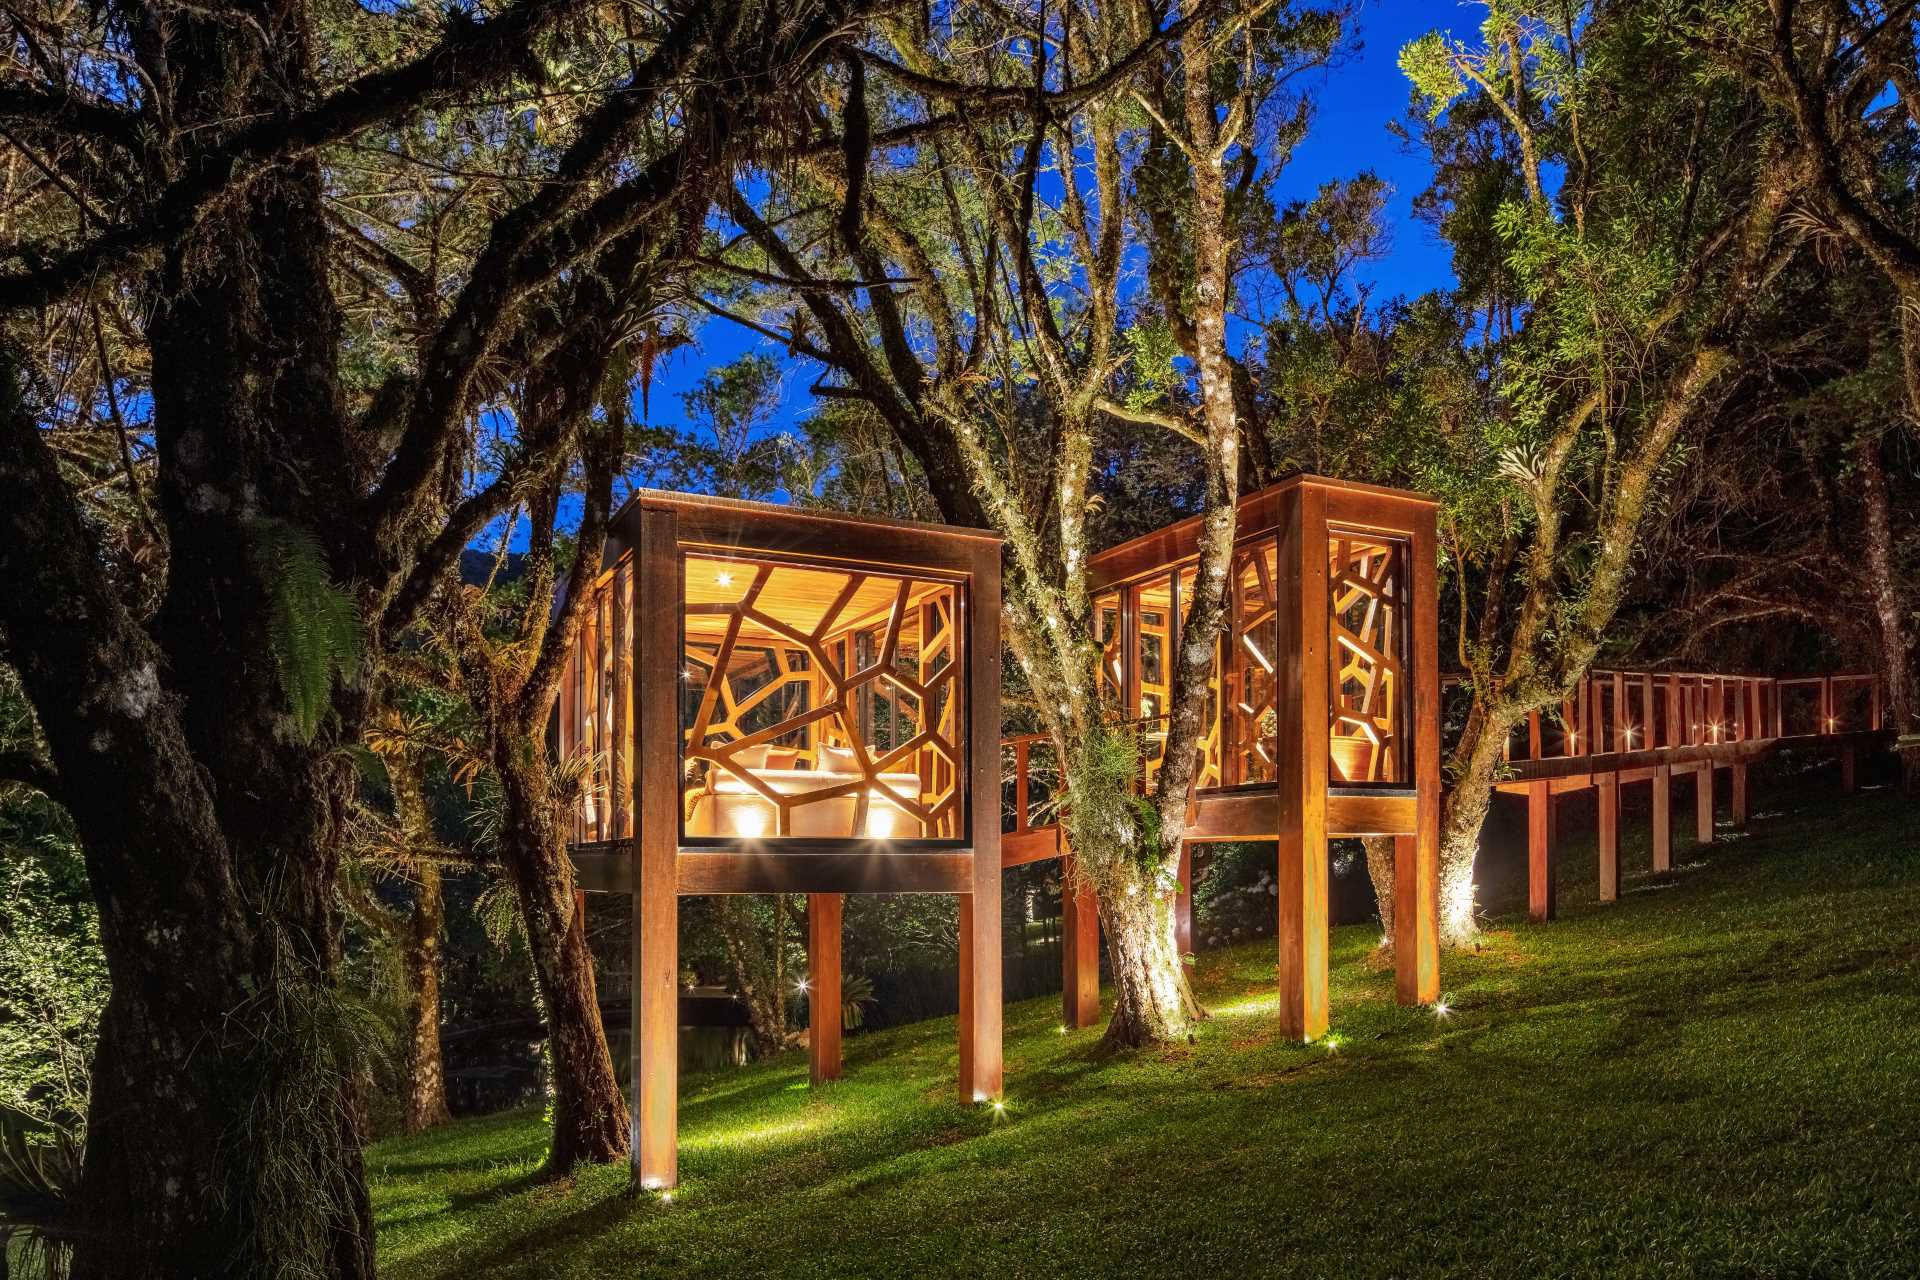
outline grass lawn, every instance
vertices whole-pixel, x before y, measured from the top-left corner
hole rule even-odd
[[[683,1083],[680,1189],[670,1202],[627,1196],[625,1168],[595,1169],[565,1187],[533,1184],[544,1141],[538,1113],[517,1112],[380,1144],[370,1152],[383,1275],[398,1278],[681,1276],[1474,1275],[1920,1276],[1920,818],[1884,789],[1846,800],[1824,790],[1758,808],[1750,834],[1696,849],[1676,803],[1676,872],[1647,875],[1644,821],[1628,827],[1623,900],[1603,910],[1594,900],[1591,837],[1565,850],[1560,921],[1542,928],[1498,917],[1482,952],[1442,958],[1450,1016],[1393,1004],[1391,973],[1371,962],[1374,928],[1338,929],[1333,961],[1334,1046],[1287,1044],[1274,1031],[1270,943],[1202,954],[1198,987],[1214,1015],[1191,1045],[1138,1056],[1102,1057],[1097,1030],[1061,1035],[1052,998],[1008,1007],[1005,1116],[955,1102],[951,1019],[851,1038],[844,1083],[811,1091],[803,1054]]]

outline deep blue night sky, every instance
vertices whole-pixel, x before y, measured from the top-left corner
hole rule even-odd
[[[1427,182],[1426,158],[1408,153],[1387,127],[1407,112],[1410,88],[1395,63],[1402,45],[1438,25],[1464,35],[1478,27],[1483,14],[1477,5],[1425,0],[1359,0],[1358,29],[1361,48],[1333,70],[1315,73],[1300,85],[1315,94],[1316,112],[1312,128],[1275,185],[1277,202],[1310,196],[1321,183],[1371,170],[1388,181],[1394,189],[1389,207],[1392,239],[1387,257],[1360,270],[1376,305],[1398,295],[1411,296],[1452,284],[1448,253],[1427,227],[1412,220],[1411,201]],[[724,321],[709,320],[696,335],[697,344],[672,354],[655,373],[647,420],[660,425],[687,426],[679,393],[691,387],[706,369],[763,347],[781,354],[781,348]],[[787,379],[784,418],[769,429],[782,429],[806,411],[809,400],[806,389],[816,369],[798,364]]]

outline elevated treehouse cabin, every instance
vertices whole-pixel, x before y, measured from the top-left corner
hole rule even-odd
[[[574,857],[582,889],[631,893],[634,905],[632,1162],[643,1186],[668,1187],[677,1180],[678,895],[807,892],[812,1006],[831,1013],[814,1021],[811,1056],[816,1081],[839,1075],[841,895],[848,892],[957,894],[960,900],[959,1086],[963,1097],[986,1101],[1001,1093],[1000,828],[997,809],[1000,702],[1000,539],[985,532],[642,490],[616,516],[557,715],[562,756],[590,755],[592,776],[576,820]]]
[[[812,1000],[811,1070],[816,1082],[839,1074],[840,895],[849,892],[944,892],[960,897],[959,1083],[963,1098],[989,1100],[1001,1093],[1000,873],[1003,866],[1069,855],[1056,821],[1041,821],[1051,745],[1031,735],[1000,739],[1000,539],[981,532],[643,490],[616,517],[556,719],[561,754],[593,762],[573,838],[581,888],[632,894],[634,905],[633,1162],[643,1185],[676,1181],[677,896],[712,893],[807,892]],[[1395,838],[1397,994],[1408,1003],[1436,1000],[1439,755],[1434,502],[1415,494],[1298,476],[1243,499],[1233,568],[1231,621],[1215,652],[1191,839],[1277,842],[1281,1025],[1307,1039],[1328,1029],[1328,839],[1376,834]],[[1149,748],[1145,774],[1157,772],[1171,674],[1191,594],[1199,521],[1189,520],[1107,551],[1093,561],[1105,697],[1117,718],[1136,721]],[[1068,891],[1067,1016],[1083,1026],[1098,1014],[1098,923],[1089,900]]]
[[[1284,1030],[1310,1040],[1328,1027],[1328,839],[1377,835],[1395,838],[1397,996],[1407,1004],[1438,999],[1439,679],[1437,665],[1436,502],[1419,494],[1298,474],[1241,499],[1230,583],[1229,619],[1213,655],[1190,831],[1190,841],[1273,840],[1277,844],[1280,1010]],[[1137,723],[1146,748],[1147,778],[1160,768],[1171,680],[1196,576],[1200,520],[1196,517],[1109,549],[1091,560],[1103,695],[1117,717]],[[1045,801],[1058,781],[1045,735],[1022,735],[1007,744],[1012,785],[1004,843],[1007,866],[1072,854]],[[1098,1018],[1098,924],[1087,896],[1067,894],[1064,949],[1064,1019],[1072,1027]],[[1189,941],[1191,850],[1184,850],[1181,877],[1183,948]]]

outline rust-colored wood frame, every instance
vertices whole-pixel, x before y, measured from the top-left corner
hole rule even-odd
[[[839,1077],[840,895],[847,892],[947,892],[961,898],[959,1084],[963,1098],[987,1102],[1002,1092],[1000,768],[1000,538],[989,533],[901,521],[875,520],[714,498],[640,491],[617,516],[602,556],[609,571],[631,555],[631,599],[653,605],[635,609],[631,629],[631,690],[615,701],[632,709],[632,838],[575,846],[578,881],[583,889],[629,893],[634,903],[631,1166],[638,1185],[662,1190],[677,1184],[678,899],[682,894],[807,892],[815,1018],[811,1073],[816,1082]],[[908,572],[928,570],[959,580],[968,779],[957,848],[915,849],[908,843],[862,839],[684,844],[681,833],[681,736],[678,711],[683,631],[683,555],[703,549],[765,553]],[[562,705],[563,716],[583,705],[577,692]],[[562,747],[579,739],[563,728]]]

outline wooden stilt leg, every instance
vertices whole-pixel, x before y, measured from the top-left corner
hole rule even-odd
[[[1749,813],[1748,774],[1749,766],[1744,763],[1736,763],[1730,768],[1731,784],[1731,815],[1734,826],[1738,829],[1744,830],[1748,823]]]
[[[1416,809],[1415,835],[1396,837],[1394,870],[1396,997],[1400,1004],[1434,1003],[1441,998],[1439,955],[1439,870],[1440,784],[1439,679],[1436,665],[1417,662],[1414,690]],[[1437,651],[1438,613],[1437,576],[1430,571],[1417,575],[1413,593],[1413,630],[1416,653]],[[1430,525],[1415,532],[1414,564],[1429,567],[1436,562],[1432,531]]]
[[[1094,1026],[1100,1018],[1099,978],[1099,924],[1097,898],[1090,886],[1078,881],[1070,856],[1063,860],[1062,879],[1063,938],[1062,943],[1063,988],[1062,997],[1062,1023],[1071,1030]]]
[[[1843,795],[1854,795],[1857,790],[1857,764],[1855,748],[1849,746],[1842,749],[1841,756],[1841,782]]]
[[[1284,1035],[1308,1041],[1325,1035],[1328,1025],[1328,869],[1326,821],[1328,765],[1328,662],[1329,572],[1325,492],[1307,489],[1283,518],[1278,551],[1281,599],[1297,602],[1297,623],[1282,628],[1282,647],[1275,664],[1279,671],[1304,673],[1298,680],[1280,679],[1276,693],[1276,770],[1279,1023]]]
[[[1529,917],[1534,923],[1546,922],[1555,916],[1554,888],[1552,874],[1552,847],[1550,815],[1551,798],[1547,781],[1531,783],[1528,791],[1529,869]]]
[[[1605,904],[1618,901],[1620,885],[1619,850],[1619,803],[1620,791],[1617,773],[1596,777],[1599,869],[1599,900]]]
[[[1652,780],[1652,868],[1655,873],[1663,873],[1671,870],[1671,767],[1665,764],[1655,765]]]
[[[808,894],[809,1055],[811,1082],[816,1085],[842,1078],[842,941],[843,895],[835,893]]]
[[[982,1102],[999,1098],[1002,1090],[1000,915],[998,894],[977,892],[961,896],[960,923],[960,953],[959,1086],[963,1100]],[[992,871],[996,882],[999,874],[997,861]]]
[[[642,699],[635,711],[634,793],[635,822],[632,951],[632,1031],[630,1164],[634,1179],[643,1188],[666,1189],[677,1184],[677,1102],[679,996],[677,850],[679,793],[676,708],[670,699]],[[677,610],[659,608],[641,612],[634,630],[634,669],[640,671],[677,669],[682,638]],[[643,583],[664,584],[678,574],[676,524],[671,512],[645,511],[637,556]]]
[[[1715,771],[1710,763],[1704,763],[1696,774],[1696,836],[1698,844],[1707,845],[1714,841],[1714,801]]]
[[[1395,902],[1394,923],[1397,1002],[1406,1005],[1430,1003],[1440,998],[1438,942],[1438,831],[1420,834],[1395,837]]]
[[[1303,1040],[1315,1040],[1326,1033],[1328,1026],[1328,876],[1325,838],[1307,841],[1296,835],[1279,840],[1279,943],[1280,1024],[1283,1034]]]

